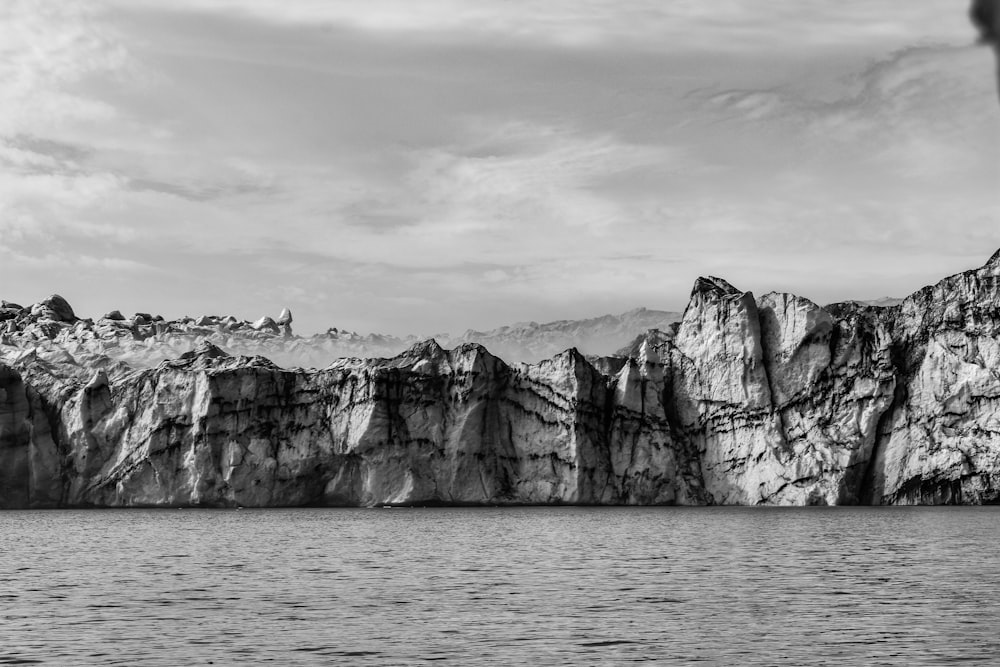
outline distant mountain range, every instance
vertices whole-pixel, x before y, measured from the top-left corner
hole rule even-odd
[[[881,297],[883,298],[866,301],[855,301],[855,302],[863,305],[867,305],[884,308],[897,306],[903,303],[905,299],[892,297]]]
[[[340,358],[385,358],[394,357],[423,339],[418,337],[364,334],[333,328],[324,333],[306,337],[296,336],[292,330],[292,315],[287,309],[276,319],[265,316],[252,323],[229,316],[187,317],[171,320],[141,312],[129,318],[115,310],[95,320],[77,318],[71,306],[56,294],[43,302],[27,307],[5,301],[0,308],[0,344],[21,348],[32,347],[35,340],[65,343],[74,354],[80,352],[102,355],[139,367],[150,367],[180,355],[204,343],[210,343],[233,355],[262,356],[281,366],[324,368]],[[468,343],[477,343],[510,362],[535,363],[573,347],[588,356],[607,356],[651,329],[666,330],[681,319],[680,313],[637,308],[624,313],[581,320],[561,320],[547,323],[523,322],[486,331],[468,330],[461,335],[439,334],[434,337],[442,347],[453,348]]]
[[[468,330],[460,336],[439,341],[445,347],[456,347],[465,343],[476,343],[484,346],[492,353],[506,360],[532,363],[552,357],[561,352],[574,347],[586,355],[604,356],[612,354],[638,336],[652,329],[666,330],[682,319],[682,313],[637,308],[618,315],[609,315],[581,320],[561,320],[540,324],[536,322],[517,323],[487,331]]]

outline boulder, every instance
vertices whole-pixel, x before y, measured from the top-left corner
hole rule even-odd
[[[55,315],[56,321],[69,322],[73,322],[77,319],[71,306],[64,298],[55,293],[40,303],[50,309]]]
[[[270,316],[263,316],[251,325],[254,330],[261,331],[271,331],[276,333],[280,330],[277,324]]]

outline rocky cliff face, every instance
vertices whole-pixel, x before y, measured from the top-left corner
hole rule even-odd
[[[688,489],[659,404],[659,366],[651,361],[620,360],[622,387],[572,350],[536,366],[511,367],[478,345],[467,345],[447,352],[430,340],[391,360],[344,360],[323,371],[285,371],[263,358],[232,358],[210,344],[156,369],[93,371],[65,359],[55,366],[34,356],[2,367],[0,451],[4,473],[0,498],[5,506],[268,505],[332,504],[633,503],[704,502],[698,490]]]
[[[895,314],[893,354],[899,378],[897,399],[885,417],[879,440],[881,445],[873,461],[870,491],[872,501],[901,504],[998,502],[1000,485],[1000,251],[983,268],[947,278],[908,297]]]
[[[28,308],[2,303],[0,322],[0,507],[224,505],[228,506],[432,504],[732,504],[983,503],[1000,501],[1000,252],[982,269],[951,277],[885,309],[852,302],[823,307],[793,295],[772,293],[757,298],[717,278],[698,279],[680,325],[643,335],[621,356],[589,359],[572,349],[535,364],[508,364],[476,343],[445,350],[428,340],[391,359],[341,359],[321,370],[283,369],[262,356],[235,356],[206,341],[178,357],[172,345],[142,339],[153,355],[170,356],[151,368],[109,353],[97,326],[82,320],[57,296]],[[253,323],[254,330],[285,338],[291,313],[277,321]],[[145,318],[127,329],[157,326]]]

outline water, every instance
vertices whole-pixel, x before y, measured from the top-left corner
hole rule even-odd
[[[626,664],[643,661],[664,664],[998,664],[1000,652],[1000,507],[988,508],[685,508],[160,510],[0,512],[0,664],[79,665],[332,664],[393,665]]]

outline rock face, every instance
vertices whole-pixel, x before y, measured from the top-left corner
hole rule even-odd
[[[100,369],[88,378],[85,370],[68,362],[55,365],[34,359],[23,363],[27,385],[18,371],[1,366],[0,447],[6,475],[0,499],[4,506],[291,505],[309,504],[362,505],[405,503],[630,503],[705,502],[698,489],[688,488],[658,405],[655,362],[623,361],[622,386],[598,372],[574,349],[536,366],[510,367],[480,346],[468,345],[447,352],[430,340],[389,361],[346,360],[320,372],[284,371],[263,358],[232,357],[210,344],[152,370]],[[37,445],[32,440],[32,415],[37,413],[60,425],[56,437],[64,456],[37,460],[55,450],[50,436]],[[643,407],[648,399],[652,412],[648,417]],[[36,398],[26,388],[38,387]]]
[[[870,309],[837,317],[808,300],[786,294],[768,294],[758,300],[717,279],[698,282],[671,353],[674,402],[680,431],[699,450],[706,489],[715,502],[726,504],[846,504],[859,503],[864,467],[872,455],[879,419],[893,401],[895,379],[889,356],[889,338],[876,310]]]
[[[893,350],[901,381],[894,408],[886,415],[880,439],[883,444],[873,462],[871,497],[874,501],[902,504],[921,503],[965,503],[998,502],[1000,485],[1000,251],[983,268],[953,276],[908,297],[900,308],[896,326],[898,339]]]
[[[823,307],[794,295],[771,293],[758,298],[718,278],[699,278],[679,325],[642,335],[619,356],[589,359],[573,349],[534,364],[508,364],[476,343],[448,349],[426,340],[389,359],[342,358],[322,370],[286,369],[261,356],[238,356],[205,339],[181,355],[153,336],[133,339],[165,357],[154,367],[136,366],[111,353],[99,331],[143,331],[167,324],[160,318],[81,320],[52,298],[28,308],[3,302],[0,314],[0,507],[235,505],[243,506],[429,504],[839,504],[1000,503],[1000,252],[982,268],[948,278],[888,308],[849,302]],[[261,340],[282,339],[291,314],[259,324]],[[184,326],[257,331],[233,318],[208,318]]]

